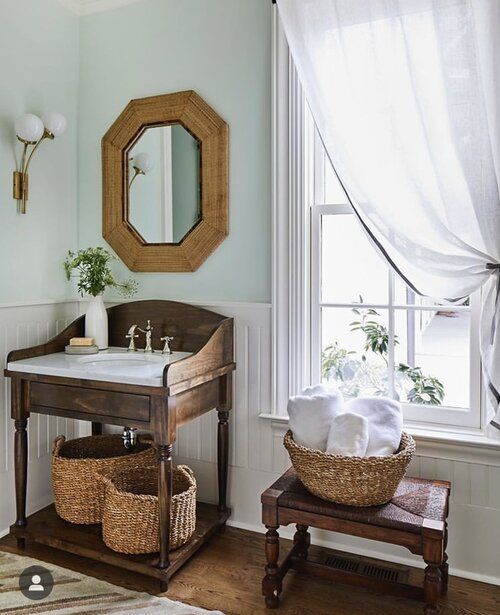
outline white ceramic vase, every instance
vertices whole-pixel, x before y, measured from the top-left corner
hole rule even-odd
[[[86,313],[85,320],[85,336],[94,338],[96,344],[100,350],[107,349],[108,347],[108,317],[101,294],[95,297],[91,297]]]

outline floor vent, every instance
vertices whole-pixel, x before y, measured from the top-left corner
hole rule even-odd
[[[359,573],[360,563],[355,561],[344,558],[337,556],[328,556],[325,561],[325,564],[330,567],[340,570],[348,572],[354,572]]]
[[[399,581],[399,574],[397,570],[382,567],[369,564],[366,564],[361,567],[360,573],[366,576],[370,576],[379,580],[396,583]]]
[[[370,577],[387,582],[396,583],[400,581],[399,576],[399,571],[394,569],[384,567],[360,562],[339,556],[327,556],[324,563],[329,567],[346,572],[351,572]]]

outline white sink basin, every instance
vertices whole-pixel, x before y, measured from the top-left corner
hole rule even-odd
[[[119,376],[137,377],[144,378],[161,378],[166,364],[170,362],[165,355],[148,354],[139,352],[127,353],[108,352],[104,354],[83,356],[79,356],[76,361],[79,367],[87,372]],[[174,355],[167,355],[171,357]]]
[[[162,386],[163,374],[166,365],[190,356],[193,353],[179,352],[174,352],[170,354],[135,352],[129,352],[125,349],[111,348],[94,355],[68,355],[64,353],[58,353],[12,362],[8,364],[7,368],[12,371],[27,372],[45,375],[63,376],[76,378],[152,386]]]

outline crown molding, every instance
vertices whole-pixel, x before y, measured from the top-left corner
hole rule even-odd
[[[130,4],[145,1],[143,0],[58,0],[59,3],[74,13],[80,16],[100,12],[116,9]]]

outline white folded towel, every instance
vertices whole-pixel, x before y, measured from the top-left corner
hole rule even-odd
[[[343,397],[339,391],[334,390],[328,394],[304,395],[291,397],[288,403],[289,425],[296,443],[305,447],[325,452],[331,423],[333,418],[343,410]]]
[[[318,384],[314,385],[308,386],[301,391],[300,395],[305,396],[311,396],[321,394],[333,395],[337,396],[338,395],[342,396],[342,394],[339,390],[335,385]]]
[[[345,405],[346,411],[360,415],[366,418],[368,422],[369,434],[368,446],[365,455],[368,456],[381,456],[390,455],[396,452],[399,447],[401,439],[403,427],[403,419],[401,405],[397,402],[391,399],[382,397],[360,397],[349,401]]]
[[[326,452],[330,454],[361,457],[365,456],[369,440],[369,425],[367,419],[361,415],[350,412],[345,412],[334,417],[332,421],[328,438]]]

